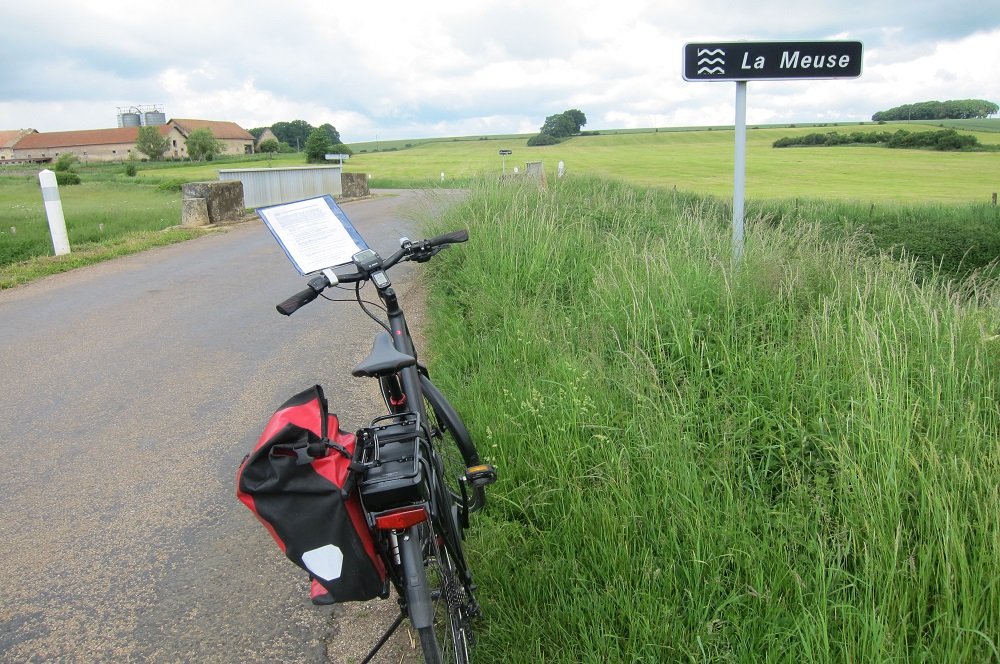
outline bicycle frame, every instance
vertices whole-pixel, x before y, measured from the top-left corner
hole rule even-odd
[[[471,573],[461,544],[472,503],[478,509],[485,503],[483,488],[497,479],[494,467],[482,463],[460,417],[429,379],[426,368],[418,364],[415,345],[396,294],[385,272],[401,260],[427,261],[448,244],[466,241],[468,233],[461,231],[414,243],[404,239],[399,250],[384,261],[369,249],[355,261],[360,271],[352,274],[326,274],[310,280],[309,287],[277,306],[278,311],[286,316],[317,298],[325,288],[338,283],[355,283],[355,298],[368,315],[384,326],[391,340],[392,350],[380,331],[371,354],[352,374],[379,379],[390,416],[398,416],[400,422],[381,427],[375,423],[359,432],[359,439],[374,447],[376,455],[365,476],[387,467],[361,489],[362,506],[390,578],[400,596],[400,606],[418,632],[426,656],[435,653],[429,661],[436,661],[441,656],[435,628],[443,623],[450,631],[441,636],[453,644],[456,661],[467,661],[472,638],[471,620],[480,614]],[[463,462],[457,477],[461,494],[447,484],[446,458],[438,453],[437,443],[454,445]],[[385,309],[387,325],[366,308],[359,292],[362,282],[372,282]],[[385,434],[388,467],[379,463],[379,432]],[[400,623],[398,619],[364,661],[368,661]],[[428,564],[433,561],[436,574],[433,586],[428,584]],[[411,463],[406,471],[396,470],[396,461]],[[435,621],[435,613],[443,608],[446,622]],[[468,501],[467,484],[473,492],[474,503]],[[453,453],[448,463],[459,463]],[[366,496],[371,500],[372,511],[365,503]],[[409,426],[414,427],[412,437],[407,434]],[[399,447],[403,442],[415,447]]]

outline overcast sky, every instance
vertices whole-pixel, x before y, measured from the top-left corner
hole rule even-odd
[[[934,99],[980,98],[1000,103],[1000,12],[995,0],[849,0],[812,2],[725,0],[521,0],[410,1],[251,0],[95,1],[3,0],[0,4],[0,129],[32,128],[43,131],[116,127],[116,107],[159,103],[168,117],[230,120],[249,128],[295,119],[336,126],[347,143],[379,139],[536,132],[546,116],[576,107],[588,116],[587,129],[733,124],[735,84],[682,81],[682,47],[686,42],[849,39],[865,43],[863,74],[856,80],[749,83],[748,123],[870,120],[871,113],[904,103]]]

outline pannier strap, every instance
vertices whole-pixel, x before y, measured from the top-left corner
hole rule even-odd
[[[276,445],[275,450],[282,448],[288,449],[293,452],[296,459],[296,465],[300,466],[311,464],[314,459],[326,456],[326,445],[322,442],[313,442],[301,439],[289,445]]]
[[[329,439],[323,441],[326,448],[334,449],[346,458],[351,459],[352,457],[352,453],[348,451],[345,447]],[[325,453],[320,455],[321,456],[325,456]]]

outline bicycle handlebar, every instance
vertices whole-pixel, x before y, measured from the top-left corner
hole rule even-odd
[[[414,242],[404,241],[403,246],[382,262],[381,269],[388,270],[402,260],[413,260],[424,263],[449,244],[466,242],[469,237],[467,230],[458,230],[428,239]],[[331,285],[329,279],[324,275],[319,275],[309,281],[309,287],[295,294],[276,306],[276,311],[288,317],[297,310],[316,299],[325,288]],[[370,279],[370,274],[358,271],[351,273],[336,273],[339,283],[355,283]]]
[[[469,236],[467,230],[458,230],[429,239],[425,241],[431,247],[454,243],[461,243],[467,241]]]

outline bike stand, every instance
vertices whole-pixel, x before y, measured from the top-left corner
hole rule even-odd
[[[385,644],[400,625],[406,617],[405,612],[401,611],[399,615],[381,638],[369,652],[362,661],[361,664],[368,664]]]

